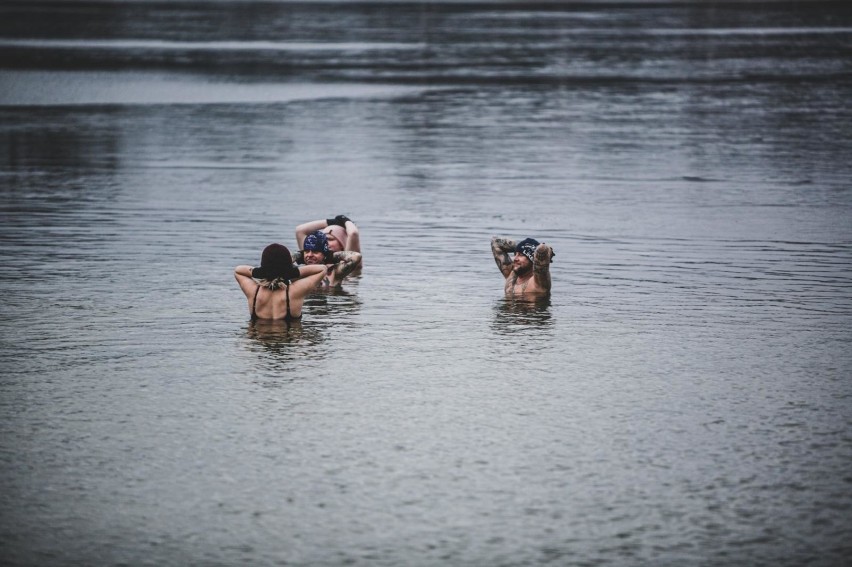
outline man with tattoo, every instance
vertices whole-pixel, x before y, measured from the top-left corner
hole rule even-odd
[[[493,255],[498,268],[506,279],[505,286],[505,294],[514,296],[549,294],[551,289],[550,264],[555,254],[550,246],[530,238],[516,242],[512,240],[494,236],[491,240],[491,246]],[[509,252],[514,252],[514,258],[510,258]]]
[[[344,278],[361,266],[361,253],[353,251],[345,251],[331,252],[329,240],[326,234],[319,229],[306,236],[303,242],[301,251],[297,253],[295,260],[297,264],[314,265],[324,264],[328,265],[326,273],[322,280],[318,283],[318,287],[339,287]]]

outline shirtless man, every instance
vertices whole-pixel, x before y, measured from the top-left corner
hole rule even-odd
[[[361,266],[361,253],[354,251],[344,251],[332,252],[330,248],[330,240],[322,230],[316,230],[305,237],[302,245],[303,249],[296,255],[296,263],[302,263],[307,266],[326,264],[328,267],[325,275],[317,285],[321,287],[339,287],[344,278]]]
[[[539,242],[531,238],[527,238],[517,243],[512,240],[494,236],[491,240],[491,247],[496,264],[505,278],[505,293],[512,296],[535,295],[549,294],[551,289],[551,279],[549,266],[555,254],[550,246]],[[514,258],[510,258],[509,253],[514,251]]]

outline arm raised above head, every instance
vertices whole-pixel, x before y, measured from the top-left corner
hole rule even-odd
[[[508,278],[512,270],[512,260],[508,254],[515,250],[516,245],[515,240],[494,236],[491,239],[491,250],[498,268],[504,277]]]
[[[534,263],[533,272],[536,283],[542,290],[550,292],[551,287],[550,264],[554,255],[555,255],[551,247],[545,243],[541,243],[536,247],[534,255]]]
[[[248,265],[239,265],[234,270],[234,276],[243,292],[248,298],[251,292],[257,285],[252,276],[253,267]]]
[[[252,278],[252,273],[253,267],[248,265],[238,265],[234,270],[235,277],[239,278],[240,277],[245,277]]]
[[[311,221],[301,224],[296,227],[296,239],[299,249],[303,248],[305,238],[313,232],[326,228],[329,225],[325,219],[318,219],[320,220]]]
[[[327,266],[323,264],[314,264],[301,266],[297,267],[300,274],[299,278],[292,281],[291,288],[302,297],[318,286],[327,271]]]
[[[360,240],[360,233],[356,224],[352,220],[347,220],[345,223],[344,228],[347,234],[347,238],[346,251],[350,252],[361,253]]]

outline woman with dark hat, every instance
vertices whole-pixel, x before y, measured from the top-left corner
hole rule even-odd
[[[304,297],[319,284],[328,267],[322,264],[295,267],[290,253],[285,246],[276,243],[268,246],[263,250],[260,268],[242,264],[234,269],[235,277],[248,301],[252,320],[263,319],[275,319],[289,321],[300,319]]]

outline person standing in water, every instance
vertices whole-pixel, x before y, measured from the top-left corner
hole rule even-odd
[[[295,256],[298,264],[313,265],[323,264],[328,265],[327,272],[318,285],[322,287],[339,287],[344,278],[360,267],[361,263],[361,253],[354,251],[345,251],[331,252],[328,236],[322,230],[316,230],[306,236],[302,245],[303,249]]]
[[[361,253],[359,229],[355,223],[345,215],[338,215],[332,219],[323,219],[307,222],[296,227],[296,238],[299,249],[303,249],[304,242],[308,235],[318,230],[326,234],[330,252],[340,252],[344,251]]]
[[[494,236],[491,240],[491,248],[496,263],[505,279],[505,294],[513,296],[536,295],[549,294],[551,289],[550,264],[555,254],[550,246],[531,238],[527,238],[518,242],[510,239]],[[509,252],[514,252],[514,257],[510,259]]]
[[[234,271],[235,277],[248,301],[251,319],[295,321],[301,318],[304,299],[321,281],[328,267],[322,264],[299,267],[294,266],[290,252],[284,245],[274,243],[263,249],[260,268],[247,265],[237,266]]]

